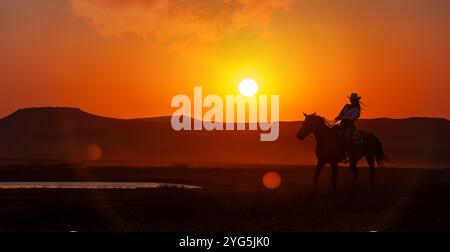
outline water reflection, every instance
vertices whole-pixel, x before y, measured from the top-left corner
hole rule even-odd
[[[144,182],[67,182],[61,181],[63,182],[0,182],[0,189],[143,189],[166,188],[191,189],[200,189],[203,187],[193,185],[170,183]]]

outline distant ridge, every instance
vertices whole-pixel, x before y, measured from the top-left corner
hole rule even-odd
[[[29,117],[44,116],[48,115],[53,116],[61,116],[84,117],[88,117],[100,119],[126,120],[147,121],[153,121],[162,122],[171,120],[171,116],[144,117],[144,118],[119,119],[110,117],[100,116],[96,115],[86,112],[79,108],[75,107],[50,107],[38,107],[22,108],[17,110],[11,114],[5,117],[0,119],[1,120],[10,118],[23,117]],[[363,121],[400,121],[398,120],[407,121],[421,121],[426,120],[435,121],[439,120],[445,122],[449,122],[449,120],[444,118],[424,117],[410,117],[398,119],[399,118],[395,118],[379,117],[381,118],[360,119]],[[302,121],[285,121],[281,120],[280,123],[296,123]]]
[[[25,118],[29,119],[34,117],[38,117],[40,116],[45,117],[49,116],[54,117],[72,117],[87,118],[91,117],[92,118],[115,119],[113,118],[104,117],[91,114],[84,111],[79,108],[65,107],[33,107],[29,108],[22,108],[0,120],[14,118],[14,119],[21,118]]]
[[[86,147],[93,144],[98,145],[102,151],[102,156],[99,162],[105,162],[121,164],[126,163],[148,165],[162,165],[212,163],[236,163],[285,164],[290,165],[311,164],[315,163],[314,150],[315,145],[312,136],[305,141],[299,141],[294,137],[302,122],[280,122],[280,139],[275,142],[263,143],[259,141],[259,131],[203,131],[175,132],[170,126],[170,116],[152,118],[116,119],[94,115],[77,108],[47,107],[20,109],[0,120],[0,160],[6,163],[10,160],[65,160],[69,162],[86,162],[84,154]],[[450,123],[447,119],[414,117],[403,119],[393,119],[385,118],[360,120],[358,127],[374,133],[383,141],[386,152],[397,166],[440,167],[450,165],[450,157],[448,153],[450,146]]]

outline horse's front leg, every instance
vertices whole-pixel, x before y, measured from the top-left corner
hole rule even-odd
[[[339,169],[338,163],[333,163],[332,166],[332,175],[331,182],[333,190],[334,197],[335,196],[337,195],[337,185],[338,171],[338,167]]]
[[[321,173],[323,169],[324,163],[320,161],[318,161],[316,168],[316,170],[314,176],[314,183],[316,190],[318,187],[318,181]]]
[[[357,163],[356,161],[351,161],[350,165],[350,169],[353,175],[352,184],[352,188],[354,193],[356,191],[357,181],[358,176]]]

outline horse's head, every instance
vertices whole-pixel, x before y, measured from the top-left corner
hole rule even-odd
[[[305,119],[300,129],[297,134],[297,138],[300,140],[304,140],[308,135],[315,132],[320,126],[324,126],[327,125],[326,121],[323,117],[319,116],[314,113],[309,115],[305,113],[303,113],[305,117]]]

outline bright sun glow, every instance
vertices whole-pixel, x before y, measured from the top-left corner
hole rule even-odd
[[[239,85],[239,92],[244,96],[249,97],[253,96],[257,93],[258,89],[258,85],[254,80],[250,79],[244,79]]]

